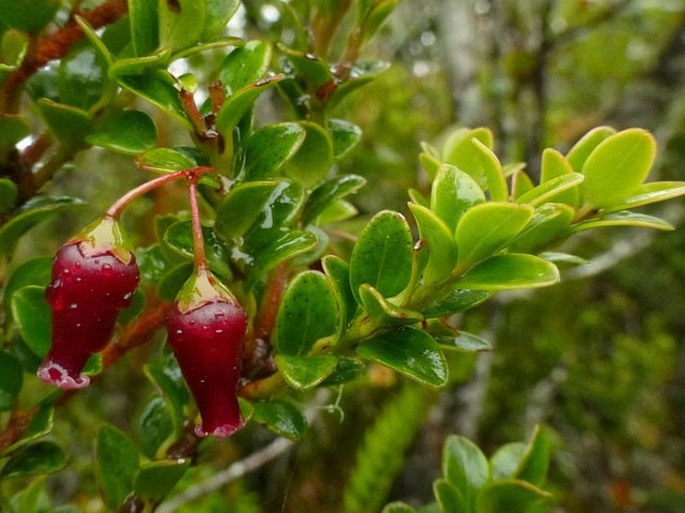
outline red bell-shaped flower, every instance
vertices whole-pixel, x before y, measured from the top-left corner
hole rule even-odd
[[[52,311],[52,343],[49,351],[37,372],[38,377],[44,382],[56,385],[64,389],[74,389],[86,387],[90,382],[89,378],[81,373],[89,357],[103,349],[111,338],[118,313],[128,306],[139,281],[139,273],[134,254],[125,249],[117,222],[107,217],[78,237],[65,244],[53,258],[52,279],[46,290],[46,299]]]
[[[243,427],[244,423],[241,416],[236,392],[240,373],[240,365],[246,328],[246,316],[243,309],[231,293],[215,280],[208,271],[201,269],[185,286],[167,319],[168,341],[177,359],[186,382],[197,404],[203,423],[194,430],[198,436],[228,437]]]

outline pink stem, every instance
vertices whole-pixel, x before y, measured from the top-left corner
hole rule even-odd
[[[195,270],[198,274],[207,270],[207,264],[199,210],[197,188],[198,174],[188,175],[189,183],[189,198],[193,236],[194,248]]]

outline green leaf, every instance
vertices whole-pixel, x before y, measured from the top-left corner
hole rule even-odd
[[[550,148],[543,150],[541,166],[541,184],[561,176],[569,175],[573,173],[573,168],[569,161],[557,150]],[[574,207],[578,206],[580,198],[580,192],[578,187],[572,186],[568,190],[553,195],[545,200],[551,202],[564,203]]]
[[[11,304],[12,313],[22,338],[33,353],[40,357],[46,356],[51,343],[51,327],[50,323],[51,315],[50,309],[44,298],[44,287],[30,285],[20,289],[13,294]]]
[[[509,245],[509,250],[513,252],[526,253],[536,253],[554,243],[563,240],[570,232],[570,227],[576,211],[568,205],[564,204],[546,203],[535,210],[533,217],[526,226]]]
[[[365,185],[366,181],[363,177],[355,175],[342,175],[323,182],[314,189],[309,196],[304,206],[302,216],[302,222],[305,226],[315,220],[329,205],[338,200],[359,190]]]
[[[18,452],[12,455],[4,466],[0,471],[0,479],[4,478],[19,477],[54,473],[65,467],[67,463],[67,456],[63,449],[54,442],[46,441],[41,441],[26,446]]]
[[[499,513],[506,511],[509,513],[527,513],[544,501],[550,497],[550,494],[524,481],[516,480],[500,480],[488,484],[481,491],[478,497],[475,509],[476,513]]]
[[[459,253],[458,257],[458,267],[462,272],[467,269],[502,249],[520,232],[533,216],[534,210],[531,206],[504,203],[488,202],[475,206],[466,212],[460,220],[456,230],[456,241]]]
[[[245,157],[245,179],[250,181],[263,179],[272,177],[295,155],[300,148],[305,138],[306,132],[298,123],[281,123],[261,128],[252,133],[243,145]]]
[[[457,247],[449,227],[434,213],[426,207],[413,203],[409,207],[416,221],[419,232],[419,237],[427,243],[428,249],[428,261],[423,271],[423,282],[428,285],[438,282],[448,277],[456,265],[457,261]]]
[[[167,148],[155,148],[147,151],[137,158],[137,163],[142,167],[147,170],[165,173],[169,173],[191,168],[196,167],[196,163],[190,158],[181,152]]]
[[[9,26],[18,29],[22,31],[36,34],[42,31],[51,20],[56,13],[61,4],[52,0],[0,0],[0,21]]]
[[[491,471],[493,480],[507,479],[516,477],[517,471],[523,457],[526,452],[527,448],[526,444],[521,442],[515,442],[501,446],[492,456],[490,462]]]
[[[167,66],[172,57],[170,48],[162,48],[150,54],[139,57],[122,57],[115,60],[109,65],[108,74],[112,79],[120,80],[127,76],[150,77],[156,74],[158,78],[167,82],[173,86],[179,85],[179,81],[175,81],[173,77],[162,69]],[[164,101],[164,91],[156,91],[160,87],[150,87],[148,90],[151,100],[155,92],[159,97],[157,101]]]
[[[329,355],[321,355],[305,357],[303,356],[293,356],[282,354],[278,354],[275,358],[276,365],[289,385],[299,390],[304,390],[312,388],[318,385],[328,378],[336,369],[338,360],[335,356]]]
[[[105,89],[105,81],[108,80],[107,73],[107,63],[92,46],[76,46],[64,57],[60,61],[58,75],[58,87],[60,99],[63,103],[88,111],[101,97]]]
[[[466,501],[463,495],[457,487],[445,479],[439,479],[433,483],[434,494],[440,507],[440,513],[467,513],[470,511],[467,507]]]
[[[16,452],[19,448],[23,447],[36,440],[48,434],[53,429],[54,409],[50,403],[41,405],[31,419],[29,424],[23,433],[21,438],[3,451],[0,451],[0,455],[3,456]]]
[[[411,278],[413,254],[413,242],[410,229],[404,217],[399,213],[385,210],[375,215],[361,233],[355,245],[351,256],[350,267],[350,280],[352,291],[359,303],[359,287],[364,284],[369,284],[381,293],[385,297],[391,297],[401,292],[408,284]]]
[[[656,156],[656,142],[650,133],[641,129],[628,129],[608,137],[597,146],[588,157],[583,166],[582,172],[585,176],[585,180],[581,185],[582,198],[585,203],[593,207],[602,207],[611,205],[630,197],[644,181],[649,173]]]
[[[423,320],[423,316],[418,312],[399,307],[388,301],[375,289],[367,284],[363,284],[359,290],[360,298],[364,308],[370,316],[380,318],[380,322],[386,326],[408,324],[414,324]]]
[[[504,202],[508,200],[509,194],[505,176],[500,162],[492,150],[478,139],[474,137],[470,140],[474,146],[481,163],[482,168],[489,190],[491,200]]]
[[[306,271],[297,275],[288,287],[284,295],[278,312],[274,336],[274,344],[278,351],[286,355],[299,356],[306,355],[318,340],[332,335],[338,332],[338,303],[331,282],[321,273],[317,271]]]
[[[272,245],[268,247],[260,257],[254,260],[254,264],[250,272],[250,276],[246,285],[249,290],[262,276],[275,267],[280,263],[294,258],[310,250],[316,246],[317,242],[316,236],[309,231],[293,230],[287,232],[275,241]]]
[[[468,290],[460,288],[456,288],[444,297],[437,297],[421,311],[428,318],[441,317],[465,311],[481,304],[491,296],[490,292],[479,290]]]
[[[345,120],[339,119],[329,119],[326,123],[326,128],[330,135],[333,146],[333,156],[336,161],[341,159],[351,151],[359,142],[362,136],[362,131],[358,126]]]
[[[447,363],[436,341],[423,330],[410,327],[405,327],[375,337],[360,344],[357,348],[357,354],[363,358],[382,364],[424,385],[434,388],[442,387],[447,383],[448,375]]]
[[[161,299],[168,301],[174,301],[180,290],[193,273],[194,263],[186,261],[174,267],[163,274],[157,285],[158,292]]]
[[[104,73],[107,73],[109,68],[113,62],[113,58],[107,46],[102,39],[101,40],[94,28],[89,24],[87,20],[77,14],[74,18],[82,30],[85,37],[91,45],[93,49],[96,53],[98,58],[98,62],[102,64]],[[105,89],[113,84],[107,82]]]
[[[172,354],[168,352],[163,359],[158,359],[144,366],[144,373],[156,387],[162,396],[171,415],[175,434],[179,436],[182,431],[186,418],[185,409],[190,401],[190,396],[180,369],[176,360]]]
[[[416,509],[403,502],[394,502],[385,506],[381,513],[416,513]]]
[[[493,347],[491,343],[485,339],[476,335],[460,330],[456,336],[435,336],[436,341],[438,342],[443,349],[453,349],[470,352],[492,351]]]
[[[0,257],[9,257],[13,252],[20,237],[35,226],[53,216],[75,207],[84,205],[83,201],[78,199],[62,196],[52,196],[50,197],[36,197],[25,203],[19,211],[17,215],[0,227]]]
[[[483,166],[482,153],[473,143],[472,139],[476,139],[488,148],[493,148],[493,136],[490,130],[483,128],[477,128],[472,130],[468,129],[461,129],[454,132],[447,140],[444,146],[443,151],[442,161],[452,165],[471,176],[478,184],[481,188],[486,188],[488,184],[488,180]]]
[[[612,212],[594,219],[587,220],[572,226],[572,231],[575,232],[604,227],[620,227],[622,226],[648,228],[669,231],[674,229],[673,225],[660,218],[644,214],[637,213],[629,211],[621,211],[617,212]]]
[[[99,429],[95,441],[95,469],[101,491],[105,502],[109,508],[116,510],[123,504],[126,499],[133,491],[134,479],[140,466],[140,455],[128,437],[116,427],[106,424]]]
[[[473,178],[453,166],[447,165],[441,165],[431,188],[430,209],[446,223],[453,234],[460,220],[467,211],[476,205],[485,201],[485,196],[483,191]]]
[[[572,168],[576,172],[581,172],[586,161],[589,156],[600,143],[612,135],[616,134],[616,130],[610,127],[603,126],[594,128],[586,134],[571,148],[566,157]]]
[[[558,201],[564,194],[575,191],[578,185],[584,181],[584,175],[577,173],[568,173],[548,180],[533,188],[516,198],[516,203],[536,206],[553,201]]]
[[[300,410],[292,403],[285,399],[274,397],[268,399],[256,401],[252,403],[254,407],[254,421],[263,424],[272,431],[279,435],[292,440],[298,440],[303,438],[306,434],[308,427],[306,419]]]
[[[537,256],[555,264],[582,265],[586,265],[590,262],[588,260],[578,256],[570,254],[557,252],[546,251],[541,253]]]
[[[645,205],[663,201],[685,195],[685,182],[679,181],[675,181],[671,182],[667,181],[665,182],[654,182],[642,184],[634,191],[632,196],[626,198],[620,203],[606,206],[604,212],[611,212],[630,209]]]
[[[89,113],[79,108],[55,102],[46,98],[41,98],[37,103],[41,114],[53,135],[64,145],[71,148],[82,147],[85,137],[93,130],[91,117]]]
[[[255,83],[268,72],[273,53],[272,45],[268,41],[252,40],[242,46],[235,49],[228,54],[221,65],[218,78],[223,83],[227,90],[227,94],[231,96],[235,94],[240,90]]]
[[[459,288],[487,291],[494,291],[521,288],[531,288],[548,286],[559,282],[559,271],[552,263],[532,255],[512,253],[503,255],[494,256],[477,265],[464,274],[456,284]]]
[[[165,451],[167,447],[173,440],[172,436],[174,430],[172,417],[163,399],[159,396],[155,396],[145,407],[136,423],[136,427],[139,442],[142,452],[149,458],[153,459]]]
[[[157,9],[157,3],[149,0],[128,0],[128,10],[132,43],[134,55],[138,57],[148,55],[155,51],[159,45],[159,35]]]
[[[143,74],[130,74],[117,76],[118,83],[124,88],[134,93],[183,123],[185,127],[190,128],[191,125],[186,115],[181,102],[179,92],[176,88],[174,78],[166,70],[156,70]]]
[[[512,180],[512,198],[516,200],[526,193],[534,188],[534,184],[529,176],[522,169],[513,175]]]
[[[148,115],[140,111],[130,110],[128,111],[119,111],[103,119],[101,123],[97,124],[94,132],[86,137],[86,142],[92,145],[99,146],[115,152],[130,155],[136,155],[155,147],[157,142],[157,131],[154,123]]]
[[[356,358],[344,357],[338,357],[336,368],[321,384],[323,386],[334,386],[346,383],[350,381],[356,380],[362,377],[366,374],[366,368],[365,364]]]
[[[546,478],[551,452],[551,439],[549,431],[544,426],[536,425],[534,431],[513,477],[520,479],[535,485],[540,486],[544,484]]]
[[[307,84],[309,90],[315,91],[333,80],[333,76],[328,63],[311,53],[306,53],[291,49],[284,45],[279,45],[279,47],[294,69],[297,79]]]
[[[342,334],[357,309],[357,303],[350,287],[349,270],[349,266],[345,261],[338,257],[333,255],[326,255],[321,259],[321,264],[326,275],[331,282],[333,291],[337,301],[339,311],[340,325],[339,334]]]
[[[194,0],[158,0],[157,8],[158,18],[158,29],[160,46],[174,50],[190,47],[200,39],[203,32],[205,17],[205,2]]]
[[[179,460],[166,460],[154,461],[141,465],[135,477],[133,485],[136,495],[141,499],[156,502],[166,497],[173,489],[177,483],[187,471],[190,465],[190,459],[181,459]]]
[[[221,34],[232,17],[240,6],[240,0],[205,0],[205,18],[202,39],[207,40],[215,37]]]
[[[10,179],[0,178],[0,215],[12,209],[18,197],[18,190],[16,185]]]
[[[272,181],[256,181],[239,184],[231,189],[217,208],[215,226],[216,231],[227,239],[244,235],[257,220],[278,186],[278,182]]]
[[[20,362],[14,355],[4,350],[0,350],[0,411],[7,411],[13,406],[14,402],[22,387],[23,383],[23,374]]]
[[[443,474],[447,481],[460,491],[467,506],[466,511],[472,511],[479,490],[484,487],[490,479],[490,472],[488,462],[481,450],[471,441],[461,436],[453,435],[448,437],[443,447],[442,463],[443,467]]]
[[[230,254],[228,249],[212,228],[204,226],[202,226],[202,231],[207,262],[211,270],[219,276],[225,279],[232,279],[232,271],[229,264]],[[168,227],[164,235],[164,242],[173,250],[190,260],[194,260],[194,247],[193,230],[191,225],[191,221],[180,221]]]
[[[217,131],[227,138],[232,136],[233,131],[240,121],[250,110],[260,94],[273,86],[283,79],[283,75],[277,75],[257,81],[238,90],[224,102],[216,117],[216,125]]]
[[[326,176],[333,162],[333,143],[327,131],[319,125],[311,122],[304,121],[299,124],[305,129],[306,135],[298,151],[285,167],[286,174],[292,178],[299,181],[305,188],[310,188],[320,183]]]
[[[27,136],[31,133],[31,128],[27,119],[21,116],[6,114],[0,114],[0,151],[7,151],[13,148],[15,144]],[[0,212],[2,212],[2,206],[8,203],[6,185],[0,189]],[[8,179],[2,179],[2,182],[8,182]]]
[[[327,104],[330,110],[348,96],[348,95],[372,81],[385,71],[391,67],[389,63],[375,60],[377,61],[357,61],[351,68],[347,79],[334,90],[329,99]]]

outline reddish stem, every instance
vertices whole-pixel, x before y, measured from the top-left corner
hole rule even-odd
[[[198,274],[207,270],[207,264],[199,210],[199,206],[197,188],[198,175],[194,174],[188,177],[189,181],[189,198],[194,247],[195,270]]]
[[[196,133],[199,135],[203,135],[207,128],[203,118],[195,102],[193,94],[189,91],[182,89],[180,92],[180,98],[182,103],[183,109],[192,122]]]
[[[220,110],[224,103],[225,99],[225,93],[223,84],[219,81],[211,83],[209,87],[209,91],[210,99],[212,107],[212,113],[216,115]]]

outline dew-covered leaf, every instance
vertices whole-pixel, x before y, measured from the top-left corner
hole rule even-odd
[[[273,397],[268,399],[253,401],[254,411],[253,420],[264,425],[272,431],[279,435],[292,440],[297,440],[301,439],[305,436],[308,429],[307,421],[302,412],[291,401],[281,398]]]
[[[244,171],[246,180],[252,181],[272,178],[284,166],[290,161],[300,148],[305,138],[306,132],[300,124],[288,122],[267,126],[259,129],[252,133],[244,143],[245,166]]]

